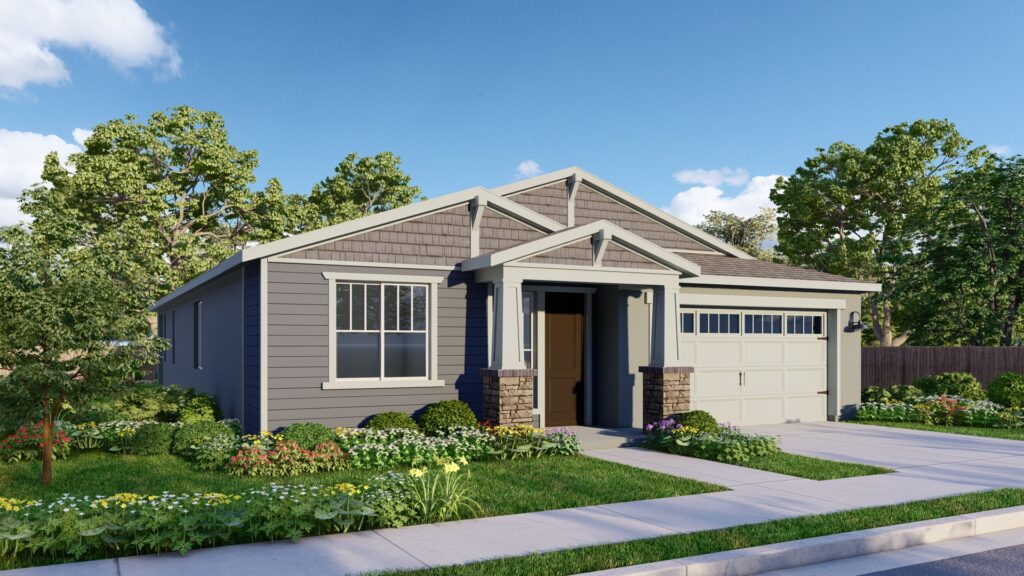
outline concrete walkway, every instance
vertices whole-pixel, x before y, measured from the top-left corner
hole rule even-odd
[[[634,448],[610,448],[587,452],[592,456],[652,470],[729,486],[730,491],[724,492],[515,515],[302,539],[299,543],[259,543],[194,551],[185,556],[171,555],[136,557],[90,563],[84,574],[118,574],[122,576],[179,576],[183,574],[215,574],[227,576],[354,574],[370,571],[456,564],[486,559],[720,528],[770,520],[939,497],[1006,486],[1024,486],[1024,442],[980,438],[848,424],[822,423],[750,428],[753,432],[779,434],[784,450],[805,455],[883,465],[898,469],[896,473],[827,481],[814,481]],[[11,573],[38,576],[62,576],[84,565],[34,568]]]

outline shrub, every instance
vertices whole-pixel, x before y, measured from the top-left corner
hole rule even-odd
[[[1024,374],[1009,372],[1004,372],[993,379],[988,388],[988,395],[991,400],[1009,408],[1019,409],[1024,407]]]
[[[420,428],[409,414],[402,412],[384,412],[371,416],[364,426],[366,429],[404,429],[417,430]]]
[[[0,460],[9,462],[27,460],[34,460],[38,458],[42,444],[42,421],[29,425],[23,425],[18,427],[15,432],[0,442]],[[69,455],[71,438],[59,426],[53,433],[53,457],[57,459]]]
[[[919,389],[926,395],[931,396],[948,395],[973,400],[986,400],[986,394],[981,385],[973,375],[967,373],[949,372],[936,375],[923,377],[915,381],[912,385]]]
[[[341,470],[345,465],[345,453],[332,441],[326,441],[310,449],[304,449],[297,442],[289,440],[279,440],[270,450],[258,445],[243,446],[236,455],[230,457],[226,464],[228,473],[233,475],[264,476],[296,476],[304,474]]]
[[[581,446],[578,439],[572,431],[562,428],[541,429],[528,425],[516,425],[506,426],[485,427],[486,432],[490,434],[494,440],[487,452],[488,456],[499,459],[514,459],[522,457],[538,457],[546,455],[576,455],[582,452]]]
[[[483,457],[490,449],[494,441],[491,435],[476,428],[458,428],[450,430],[439,437],[428,437],[418,431],[403,429],[391,429],[383,430],[338,428],[336,442],[348,454],[350,467],[364,469],[383,469],[406,465],[416,466],[446,458],[455,459],[462,457],[472,460]]]
[[[212,422],[194,422],[180,425],[174,433],[171,448],[172,453],[190,458],[194,457],[196,449],[205,442],[216,441],[236,441],[237,433],[231,425],[222,421],[214,421]]]
[[[680,426],[693,428],[700,432],[713,434],[718,433],[720,428],[718,422],[709,412],[699,410],[676,414],[673,418]]]
[[[95,400],[74,412],[73,421],[80,422],[136,421],[191,422],[205,420],[214,420],[220,418],[220,411],[213,397],[190,388],[183,388],[171,385],[167,386],[151,383],[142,383],[126,386],[112,396]]]
[[[295,423],[288,426],[281,430],[280,435],[283,440],[294,442],[304,449],[309,450],[320,444],[333,441],[335,435],[332,430],[323,424],[310,422],[303,423]]]
[[[892,403],[914,403],[925,395],[922,390],[913,385],[895,385],[888,387],[882,387],[872,386],[865,389],[862,393],[862,402],[879,403],[885,404]]]
[[[219,407],[215,399],[211,396],[203,394],[197,394],[186,399],[180,404],[177,414],[177,421],[184,423],[188,423],[204,421],[215,421],[221,418]]]
[[[151,423],[140,426],[135,432],[128,445],[128,452],[139,455],[160,455],[169,453],[175,430],[171,425],[164,423]]]
[[[436,435],[447,430],[458,427],[474,427],[477,423],[476,416],[467,403],[457,400],[447,400],[428,405],[419,417],[418,423],[421,429],[429,435]]]
[[[670,418],[649,423],[645,428],[648,434],[644,443],[647,447],[672,453],[729,463],[744,463],[755,457],[770,455],[780,451],[776,437],[748,434],[735,429],[723,426],[711,433],[701,431],[689,426],[684,426]]]

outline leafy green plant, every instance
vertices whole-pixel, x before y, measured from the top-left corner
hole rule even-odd
[[[295,476],[314,473],[336,471],[346,467],[346,455],[333,441],[326,441],[309,450],[302,448],[297,442],[282,439],[276,442],[273,447],[268,449],[258,445],[243,446],[236,455],[230,457],[225,465],[229,474],[241,476]]]
[[[421,429],[428,435],[436,435],[449,429],[459,427],[474,427],[477,423],[477,417],[468,404],[459,400],[447,400],[428,405],[419,416],[418,423]]]
[[[680,425],[675,419],[670,418],[653,422],[644,427],[648,435],[644,442],[647,447],[672,453],[729,463],[741,464],[748,461],[752,458],[776,454],[780,451],[776,437],[743,433],[737,429],[723,426],[713,433],[702,432],[692,427]]]
[[[43,431],[44,422],[38,422],[30,425],[22,425],[12,434],[0,441],[0,461],[11,462],[29,460],[35,460],[39,458]],[[54,458],[62,458],[68,455],[70,451],[71,438],[58,427],[54,431],[52,454]]]
[[[706,411],[698,410],[680,413],[673,417],[680,426],[694,428],[699,432],[713,434],[718,432],[720,428],[716,418]]]
[[[179,404],[177,415],[177,421],[184,423],[219,420],[222,416],[218,405],[215,399],[211,396],[203,394],[196,394],[189,397]]]
[[[404,429],[417,430],[420,428],[408,413],[391,411],[393,412],[384,412],[371,416],[363,427],[370,429]]]
[[[468,468],[462,469],[468,463],[463,459],[458,462],[449,460],[437,462],[437,468],[414,468],[409,471],[410,480],[408,488],[411,499],[412,512],[418,521],[429,523],[456,520],[478,514],[481,510],[480,506],[471,496],[470,473]]]
[[[174,434],[171,447],[171,452],[184,457],[193,458],[196,450],[202,444],[213,440],[236,441],[237,433],[230,425],[222,421],[206,422],[202,421],[180,425]]]
[[[1024,407],[1024,374],[1009,372],[1004,372],[993,379],[988,388],[988,395],[991,400],[1009,408],[1019,409]]]
[[[280,434],[283,439],[289,441],[294,442],[304,449],[309,450],[320,444],[327,442],[331,442],[335,436],[334,432],[329,428],[323,424],[311,422],[304,422],[290,425],[281,430]]]
[[[175,431],[174,427],[166,423],[149,423],[141,426],[136,430],[128,445],[128,451],[137,455],[157,455],[170,453],[171,444]]]
[[[870,386],[862,391],[862,402],[879,403],[912,403],[918,400],[924,396],[924,392],[920,389],[913,385],[896,385],[887,387]]]
[[[920,378],[912,384],[926,395],[931,396],[948,395],[973,400],[986,400],[986,393],[978,381],[972,374],[955,372],[948,372]]]
[[[400,466],[413,466],[439,459],[464,457],[471,460],[482,458],[492,446],[494,439],[490,434],[474,427],[450,429],[440,436],[429,437],[418,431],[405,429],[391,429],[383,430],[339,428],[336,432],[336,442],[349,456],[349,463],[353,468],[368,469],[385,469]]]

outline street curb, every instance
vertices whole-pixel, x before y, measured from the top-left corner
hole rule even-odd
[[[1009,508],[812,538],[613,569],[586,573],[587,576],[752,576],[765,572],[793,568],[859,556],[885,552],[1024,527],[1024,506]]]

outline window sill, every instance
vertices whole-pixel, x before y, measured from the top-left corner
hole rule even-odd
[[[356,381],[330,381],[322,383],[322,390],[351,389],[379,389],[402,388],[439,387],[446,385],[444,380],[360,380]]]

